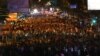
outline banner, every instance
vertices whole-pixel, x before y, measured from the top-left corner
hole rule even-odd
[[[14,12],[12,13],[17,12],[26,12],[24,13],[29,12],[29,0],[8,0],[8,8],[9,12]]]

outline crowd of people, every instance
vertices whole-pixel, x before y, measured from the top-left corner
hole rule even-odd
[[[100,35],[98,35],[93,32],[88,32],[88,33],[84,31],[82,32],[83,28],[81,31],[77,31],[81,29],[77,29],[79,28],[77,27],[70,22],[67,21],[67,22],[63,19],[49,18],[49,20],[47,19],[31,19],[24,21],[13,22],[9,27],[7,31],[7,29],[2,30],[2,32],[4,33],[0,34],[0,56],[100,56],[100,43],[99,45],[100,41]]]
[[[95,38],[92,36],[86,36],[70,35],[62,35],[64,34],[59,35],[52,32],[46,32],[48,33],[35,34],[31,36],[31,34],[28,36],[16,36],[16,41],[18,41],[10,45],[8,45],[0,46],[0,56],[98,56],[100,55],[99,51],[100,53],[100,43],[99,45],[100,41],[100,37],[99,39],[100,36],[96,36],[96,38]]]

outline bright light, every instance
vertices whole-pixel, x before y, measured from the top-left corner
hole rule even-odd
[[[96,20],[93,20],[93,23],[96,23]]]
[[[88,0],[88,10],[100,10],[100,0]]]
[[[52,12],[54,12],[55,8],[50,7],[49,11]]]
[[[50,8],[50,11],[53,11],[53,8]]]
[[[9,16],[11,18],[17,18],[17,13],[9,13],[8,17]]]
[[[36,9],[35,9],[31,11],[31,14],[38,14],[40,12]]]
[[[8,21],[16,21],[17,19],[17,13],[10,13],[7,15],[10,17],[5,19]]]
[[[97,22],[94,18],[91,23],[91,25],[95,25]]]
[[[33,10],[34,13],[38,13],[38,10],[36,9]]]

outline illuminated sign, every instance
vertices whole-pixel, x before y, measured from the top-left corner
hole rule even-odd
[[[100,0],[88,0],[88,10],[100,10]]]

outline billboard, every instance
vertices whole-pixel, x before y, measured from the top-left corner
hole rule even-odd
[[[14,12],[12,13],[19,12],[28,12],[29,8],[29,0],[8,0],[8,8],[9,12]]]
[[[88,10],[100,10],[100,0],[89,0],[87,1],[88,3]]]

